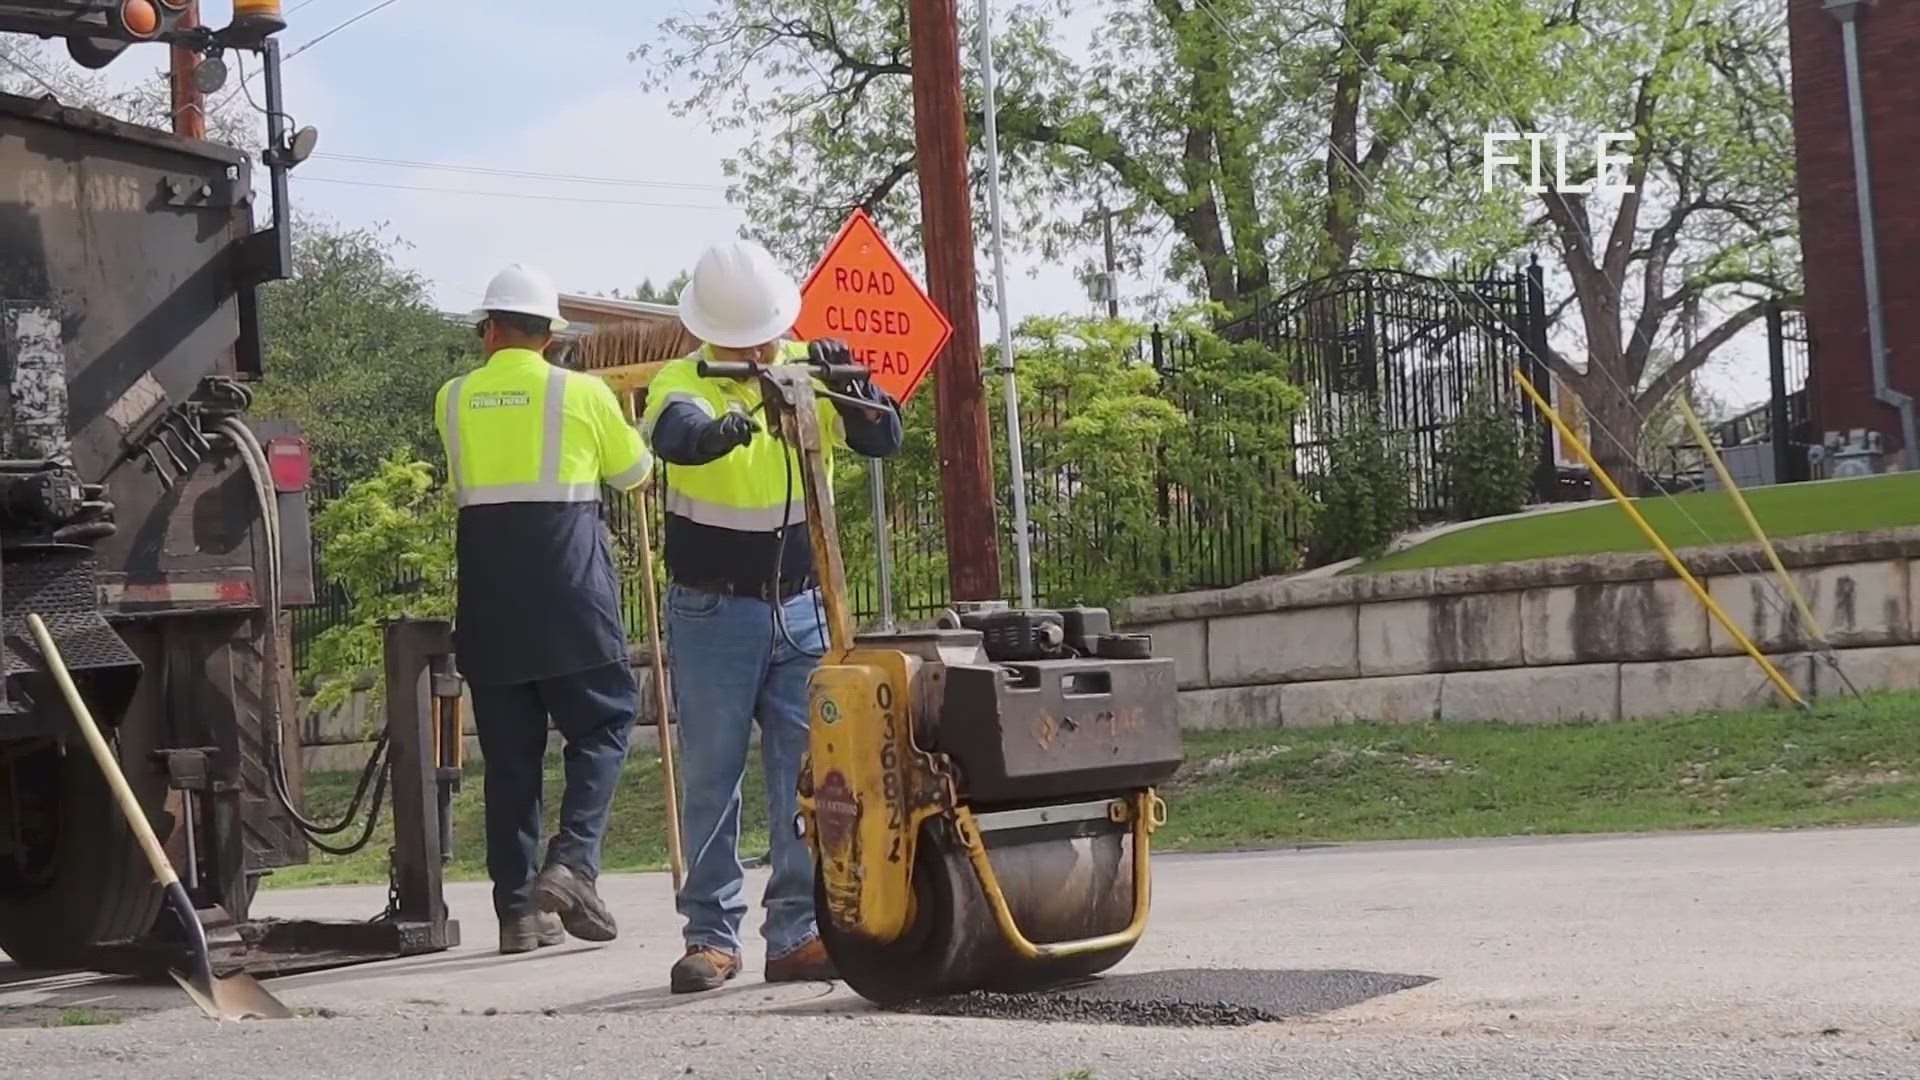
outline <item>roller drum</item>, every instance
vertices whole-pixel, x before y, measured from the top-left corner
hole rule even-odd
[[[883,946],[836,930],[827,918],[823,888],[816,878],[822,937],[844,981],[862,996],[886,1007],[973,991],[1024,991],[1084,978],[1115,966],[1131,951],[1131,945],[1057,959],[1024,959],[1001,931],[965,849],[946,821],[935,819],[922,832],[914,866],[915,917],[900,938]],[[1131,836],[1117,827],[1101,835],[1069,837],[1037,830],[988,835],[988,856],[1016,924],[1029,941],[1043,945],[1113,933],[1127,927],[1134,901]]]

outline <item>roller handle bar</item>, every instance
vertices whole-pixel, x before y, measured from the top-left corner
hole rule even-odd
[[[696,372],[703,378],[751,379],[763,375],[767,368],[751,361],[719,361],[702,359],[697,361]],[[803,365],[814,370],[818,378],[829,384],[870,383],[872,371],[864,364],[837,365],[816,363],[809,360]],[[887,405],[829,390],[815,390],[817,396],[873,413],[882,413],[893,411]],[[760,406],[756,405],[754,411],[759,411]]]
[[[755,377],[765,368],[751,361],[723,361],[699,360],[697,368],[698,374],[704,378],[746,379]],[[829,365],[808,363],[819,373],[819,378],[828,383],[865,382],[870,381],[872,370],[863,364]]]

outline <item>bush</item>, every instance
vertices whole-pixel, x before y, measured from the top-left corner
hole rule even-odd
[[[454,610],[454,551],[456,512],[447,489],[436,484],[433,466],[398,452],[382,461],[373,475],[355,482],[314,516],[314,530],[321,544],[324,573],[344,587],[350,600],[346,619],[315,637],[308,662],[317,677],[313,706],[326,709],[344,703],[356,684],[372,679],[372,698],[379,699],[384,621],[404,615],[422,618],[451,618]]]
[[[1354,416],[1329,448],[1329,460],[1325,472],[1315,479],[1314,489],[1320,507],[1312,547],[1316,560],[1327,564],[1350,558],[1375,558],[1382,554],[1392,539],[1415,524],[1404,439],[1389,432],[1370,410]]]
[[[1468,520],[1515,513],[1524,507],[1531,490],[1536,448],[1530,443],[1525,428],[1488,393],[1476,392],[1444,439],[1441,457],[1445,501],[1457,517]]]

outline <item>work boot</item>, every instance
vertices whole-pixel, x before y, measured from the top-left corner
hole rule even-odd
[[[529,952],[541,947],[557,946],[564,943],[566,932],[558,916],[542,912],[500,921],[500,953],[510,955]]]
[[[816,937],[800,948],[778,959],[770,959],[766,966],[765,980],[770,983],[810,981],[833,981],[839,978],[837,970],[821,941]]]
[[[597,894],[594,884],[564,864],[556,861],[549,864],[539,875],[534,885],[534,901],[540,911],[557,914],[567,933],[581,940],[603,942],[614,940],[617,935],[616,921]]]
[[[739,955],[708,947],[691,947],[670,971],[670,991],[677,994],[707,991],[720,988],[738,974],[741,965]]]

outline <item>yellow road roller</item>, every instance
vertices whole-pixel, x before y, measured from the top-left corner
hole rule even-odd
[[[794,363],[768,367],[708,361],[702,375],[759,380],[767,423],[799,457],[806,515],[827,624],[827,650],[810,684],[810,751],[801,771],[794,828],[814,852],[819,930],[844,981],[859,995],[887,1007],[972,991],[1025,992],[1090,976],[1119,964],[1141,938],[1150,909],[1149,841],[1167,812],[1156,791],[1182,764],[1174,662],[1153,656],[1145,636],[1114,633],[1103,609],[948,611],[933,629],[855,636],[819,426],[795,419],[814,416],[816,394],[871,407],[826,388],[865,378],[865,367]]]

